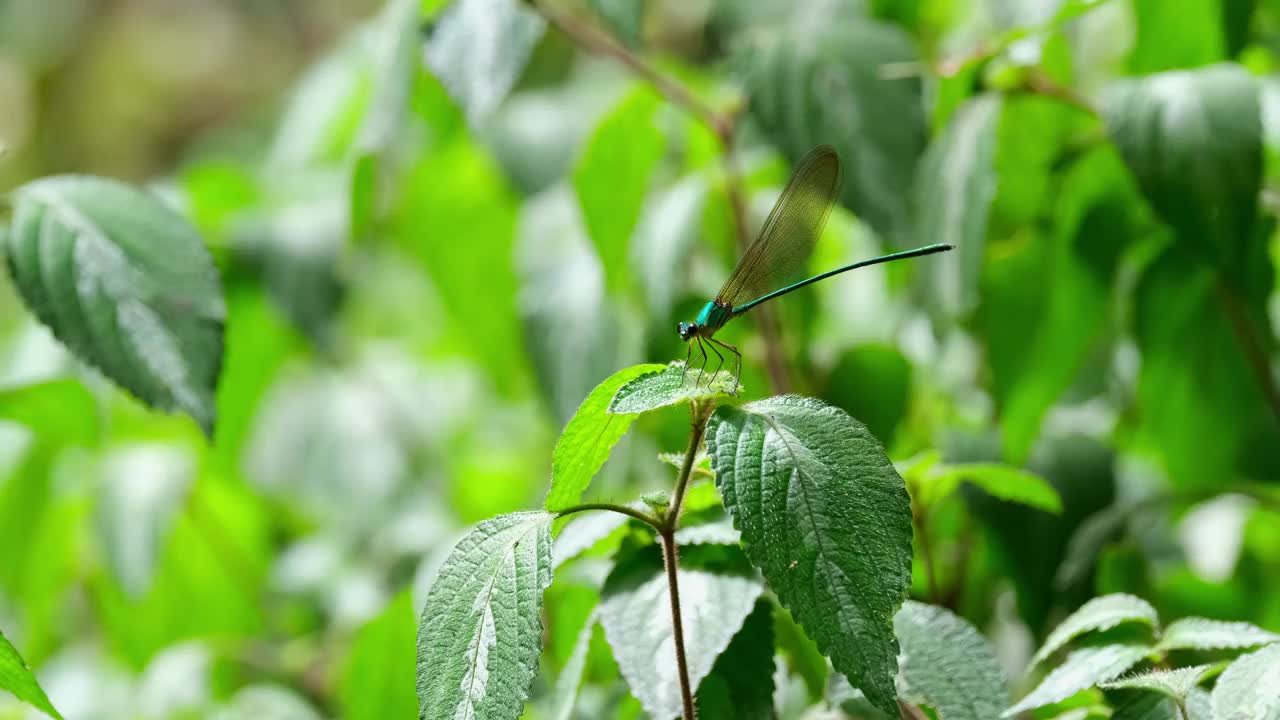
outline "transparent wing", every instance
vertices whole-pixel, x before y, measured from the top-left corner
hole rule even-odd
[[[747,250],[717,295],[715,301],[734,308],[799,279],[838,194],[840,186],[840,160],[831,146],[823,145],[817,147],[802,159],[756,239]]]

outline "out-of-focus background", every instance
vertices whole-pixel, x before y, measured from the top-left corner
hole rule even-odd
[[[969,488],[919,518],[914,596],[954,608],[990,636],[1014,678],[1052,624],[1091,595],[1125,590],[1146,597],[1168,618],[1191,614],[1252,622],[1280,632],[1279,395],[1275,386],[1280,304],[1275,288],[1275,153],[1280,150],[1280,3],[1261,0],[829,0],[539,0],[542,12],[502,0],[0,0],[0,192],[45,175],[89,172],[150,187],[193,220],[220,265],[230,313],[213,442],[189,418],[153,414],[72,358],[30,314],[0,272],[0,390],[56,380],[39,424],[0,421],[0,625],[68,719],[413,717],[416,616],[435,568],[469,523],[542,503],[556,434],[591,387],[622,366],[684,358],[675,329],[713,295],[740,252],[739,217],[758,228],[799,156],[818,143],[833,143],[845,163],[845,191],[810,264],[814,272],[918,243],[956,242],[950,255],[857,271],[792,295],[723,331],[745,353],[744,397],[796,392],[818,396],[864,421],[900,462],[938,450],[947,461],[990,461],[1031,469],[1057,489],[1064,511],[1052,515]],[[1266,163],[1261,182],[1177,146],[1186,136],[1222,138],[1227,154],[1236,132],[1199,93],[1206,75],[1166,75],[1153,92],[1187,99],[1137,132],[1170,131],[1149,157],[1180,164],[1185,187],[1140,185],[1100,118],[1121,79],[1231,62],[1255,79]],[[638,421],[591,490],[595,497],[624,502],[672,481],[655,454],[684,448],[685,418],[678,411]],[[584,572],[558,580],[546,599],[549,641],[530,716],[567,657],[599,584]],[[1204,227],[1237,210],[1242,274],[1215,269],[1187,251],[1185,206],[1222,191]],[[592,665],[582,718],[636,711],[608,660]],[[1,697],[0,718],[36,716]],[[781,717],[802,715],[804,687]]]

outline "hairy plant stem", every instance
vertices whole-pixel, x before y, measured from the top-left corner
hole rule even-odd
[[[557,517],[563,517],[577,513],[587,511],[598,510],[609,511],[629,516],[646,524],[660,532],[663,528],[661,521],[655,516],[625,505],[600,502],[598,503],[585,503],[572,506],[563,510],[557,511]]]
[[[674,536],[694,463],[705,432],[706,423],[714,406],[714,401],[695,402],[690,405],[691,429],[688,448],[672,495],[669,507],[658,530],[662,545],[665,572],[667,577],[672,618],[673,638],[682,703],[684,720],[695,720],[696,713],[691,685],[688,674],[678,582],[678,550]]]
[[[650,85],[670,103],[701,121],[720,141],[722,152],[722,168],[725,180],[725,190],[732,211],[736,242],[740,256],[745,252],[750,241],[746,201],[741,176],[737,169],[735,143],[737,112],[716,110],[678,80],[663,72],[592,23],[584,21],[544,0],[526,0],[531,7],[574,43],[587,51],[614,59]],[[790,386],[785,359],[781,349],[780,328],[774,308],[766,305],[751,313],[764,340],[768,376],[772,392],[778,394],[789,392]]]

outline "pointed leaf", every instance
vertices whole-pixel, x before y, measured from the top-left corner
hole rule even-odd
[[[1155,670],[1123,677],[1119,679],[1098,684],[1102,689],[1137,689],[1148,690],[1169,696],[1181,702],[1207,675],[1214,668],[1211,664],[1170,670]]]
[[[1045,479],[1019,468],[995,463],[971,463],[965,464],[947,465],[937,477],[929,481],[930,496],[935,501],[947,495],[963,482],[972,483],[996,498],[1056,514],[1062,511],[1061,500],[1056,490]]]
[[[1072,652],[1063,663],[1047,675],[1035,689],[1020,701],[1003,712],[1001,717],[1010,717],[1024,711],[1059,702],[1080,691],[1118,677],[1142,660],[1152,649],[1144,645],[1128,644],[1118,644],[1083,648]]]
[[[996,177],[994,163],[997,131],[1003,102],[998,94],[985,94],[969,101],[958,109],[941,135],[931,143],[922,161],[916,185],[917,215],[916,241],[923,244],[939,242],[953,245],[957,250],[944,254],[921,270],[929,276],[926,286],[945,311],[964,315],[975,307],[984,254],[987,222],[996,189]]]
[[[38,684],[34,675],[12,644],[0,632],[0,690],[8,691],[20,700],[29,704],[53,718],[60,720],[62,717],[52,705],[45,693]]]
[[[1219,677],[1210,698],[1214,720],[1280,720],[1280,644],[1273,644],[1236,659]]]
[[[593,477],[605,463],[613,447],[626,433],[634,419],[634,415],[610,412],[609,407],[620,388],[636,378],[662,372],[665,366],[654,364],[644,364],[623,369],[601,382],[586,398],[566,425],[556,445],[553,455],[551,486],[544,505],[550,511],[558,511],[578,503]]]
[[[989,720],[998,716],[1009,700],[1002,670],[990,645],[972,625],[946,609],[908,600],[894,618],[895,633],[900,645],[898,687],[899,696],[913,703],[929,705],[945,720]]]
[[[648,412],[665,407],[729,392],[733,387],[734,379],[726,373],[718,373],[715,377],[701,376],[694,368],[685,373],[685,363],[673,362],[660,372],[651,373],[631,381],[619,389],[609,406],[608,412],[618,414],[628,414]]]
[[[415,655],[416,621],[411,592],[404,591],[391,601],[383,611],[360,630],[352,647],[342,679],[341,693],[342,717],[351,720],[377,720],[391,718],[413,718],[418,716],[418,700],[415,690],[415,673],[410,660]]]
[[[491,113],[505,97],[518,78],[533,48],[545,30],[545,22],[540,15],[525,7],[520,0],[456,0],[440,14],[427,44],[426,63],[465,112],[470,123],[474,125]]]
[[[645,709],[656,720],[669,720],[682,712],[676,666],[670,604],[667,581],[658,549],[654,545],[619,563],[605,584],[598,614],[622,674]],[[707,676],[752,609],[763,588],[759,580],[748,572],[750,566],[729,569],[700,567],[688,549],[682,551],[678,578],[689,680],[695,688]]]
[[[544,512],[523,512],[500,516],[480,523],[459,542],[438,573],[425,602],[418,638],[417,687],[422,720],[514,720],[519,717],[537,669],[542,637],[541,609],[543,592],[551,581],[551,514]]]
[[[1192,617],[1175,620],[1164,630],[1157,648],[1161,650],[1188,649],[1206,650],[1246,648],[1268,644],[1280,641],[1280,635],[1268,631],[1246,622],[1230,622]]]
[[[1174,71],[1115,83],[1105,94],[1102,110],[1109,132],[1153,208],[1175,231],[1179,242],[1191,247],[1205,260],[1236,278],[1243,278],[1247,261],[1254,256],[1249,245],[1265,240],[1255,238],[1254,230],[1262,171],[1262,126],[1257,84],[1244,68],[1227,63],[1190,71]]]
[[[84,176],[61,176],[36,181],[15,190],[12,228],[5,249],[14,284],[38,319],[78,356],[147,404],[163,411],[180,411],[192,416],[210,436],[215,422],[214,393],[222,361],[225,308],[219,277],[197,232],[182,218],[155,197],[115,181]]]
[[[1158,617],[1154,608],[1144,600],[1135,596],[1117,593],[1091,599],[1069,616],[1052,631],[1033,659],[1033,665],[1042,661],[1077,637],[1087,633],[1107,630],[1124,623],[1135,622],[1145,624],[1154,628],[1158,626]]]
[[[774,667],[773,606],[766,600],[761,599],[723,653],[717,659],[710,673],[699,685],[697,699],[697,717],[701,720],[773,720]]]
[[[720,407],[709,422],[706,441],[719,489],[753,562],[762,569],[775,593],[840,672],[844,673],[877,707],[896,713],[897,644],[892,631],[893,618],[904,601],[910,579],[912,527],[909,501],[904,484],[878,442],[863,425],[840,410],[809,398],[782,396],[748,404],[740,408]]]

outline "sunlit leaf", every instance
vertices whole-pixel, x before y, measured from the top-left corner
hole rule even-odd
[[[726,373],[719,373],[715,376],[699,374],[696,369],[687,370],[684,362],[673,362],[656,372],[651,372],[628,382],[617,391],[608,407],[608,412],[615,414],[631,414],[649,412],[665,407],[729,392],[734,386],[734,378]]]
[[[402,592],[377,616],[361,629],[354,642],[343,672],[341,694],[343,717],[352,720],[379,720],[389,718],[415,718],[418,713],[415,673],[412,661],[416,648],[416,623],[411,593]]]
[[[223,327],[226,311],[219,279],[208,253],[194,229],[157,198],[112,180],[79,176],[64,176],[38,180],[14,191],[14,218],[5,249],[11,276],[32,311],[70,350],[147,404],[164,411],[181,411],[193,417],[207,434],[212,435],[215,421],[214,394],[222,359]]]
[[[909,230],[908,208],[918,159],[925,146],[925,126],[919,76],[887,78],[882,68],[918,61],[911,40],[897,27],[860,18],[844,17],[826,22],[817,17],[790,32],[758,33],[742,48],[740,63],[752,114],[770,139],[790,160],[797,161],[816,145],[830,143],[840,155],[844,169],[843,202],[884,236],[903,237]]]
[[[977,630],[966,621],[943,608],[907,600],[894,619],[895,634],[900,644],[898,692],[904,700],[933,707],[940,716],[949,720],[984,720],[997,717],[1007,705],[1008,696],[1003,673],[992,648]]]
[[[774,686],[774,654],[772,604],[765,600],[758,600],[755,607],[697,689],[697,716],[702,720],[771,720],[774,716],[773,700]]]
[[[474,125],[496,108],[517,80],[534,46],[544,31],[545,20],[517,0],[457,0],[441,12],[428,40],[426,54],[427,65],[443,83],[451,95],[465,110],[469,121]]]
[[[62,717],[50,702],[44,691],[40,687],[33,673],[11,643],[0,632],[0,689],[10,692],[20,700],[29,704],[53,718],[60,720]]]
[[[1202,618],[1190,617],[1176,620],[1169,624],[1162,634],[1158,646],[1160,650],[1193,649],[1204,650],[1246,648],[1273,643],[1280,640],[1280,636],[1249,623],[1243,622],[1231,622]]]
[[[642,364],[623,369],[601,382],[581,404],[562,432],[553,453],[551,487],[544,504],[548,510],[558,511],[578,503],[593,477],[605,463],[613,447],[627,432],[635,418],[633,414],[610,412],[610,405],[621,388],[637,378],[665,370],[665,366],[654,364]]]
[[[92,445],[97,442],[100,432],[97,401],[91,392],[77,380],[53,380],[19,387],[0,388],[0,419],[19,423],[47,438],[58,437],[71,444]]]
[[[1103,689],[1141,689],[1160,693],[1181,701],[1203,680],[1212,668],[1209,664],[1170,670],[1154,670],[1127,676],[1099,684]]]
[[[845,674],[876,706],[890,713],[896,708],[897,643],[892,634],[892,620],[904,600],[910,580],[912,528],[909,501],[904,484],[877,441],[861,424],[841,411],[811,399],[786,395],[737,407],[720,407],[709,423],[706,440],[719,489],[753,562],[762,569],[773,590],[841,673]]]
[[[1041,662],[1075,639],[1087,633],[1105,631],[1125,623],[1138,623],[1154,628],[1158,628],[1158,617],[1154,608],[1144,600],[1135,596],[1117,593],[1094,598],[1084,604],[1059,624],[1050,634],[1033,658],[1033,664]]]
[[[1059,702],[1078,692],[1118,677],[1142,660],[1151,650],[1148,646],[1132,644],[1117,644],[1085,648],[1073,651],[1063,662],[1046,676],[1035,689],[1014,705],[1005,710],[1001,717],[1010,717],[1024,711]]]
[[[605,584],[598,614],[623,676],[634,694],[653,718],[673,718],[681,713],[681,698],[677,676],[668,583],[657,546],[651,546],[620,562]],[[752,610],[763,587],[744,561],[731,567],[699,563],[690,548],[682,551],[678,580],[681,597],[685,648],[690,682],[695,688],[705,678]]]
[[[632,91],[604,117],[584,146],[573,173],[573,182],[588,233],[603,266],[607,285],[612,291],[632,287],[634,272],[629,263],[631,238],[640,215],[652,175],[662,155],[663,135],[655,123],[660,99],[650,88],[640,87]]]
[[[480,523],[457,545],[437,576],[425,602],[418,639],[418,696],[423,720],[451,720],[455,718],[514,720],[519,717],[536,671],[541,648],[542,628],[541,609],[543,592],[551,581],[551,549],[550,524],[553,516],[544,512],[524,512],[500,516]]]
[[[1220,720],[1276,720],[1280,715],[1280,644],[1273,644],[1238,658],[1219,676],[1212,692],[1211,700],[1213,717]]]

